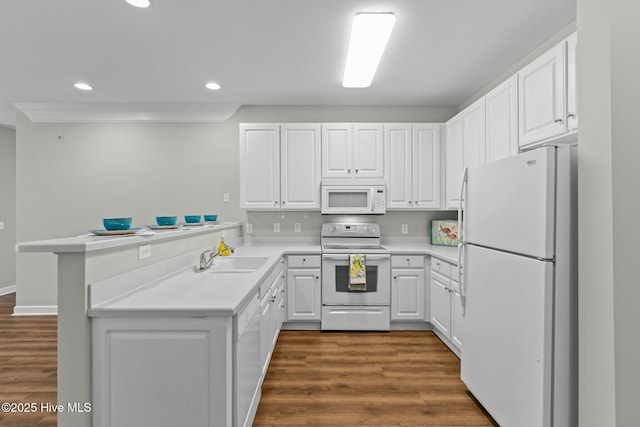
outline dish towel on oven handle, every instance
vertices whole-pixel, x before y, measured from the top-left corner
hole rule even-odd
[[[366,258],[364,254],[349,254],[349,291],[367,291],[366,276]]]

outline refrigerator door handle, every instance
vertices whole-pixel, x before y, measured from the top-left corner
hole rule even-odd
[[[463,197],[468,178],[468,168],[465,168],[461,182],[460,194],[458,208],[459,239],[458,250],[458,282],[460,287],[461,305],[462,303],[463,315],[465,310],[465,298],[466,294],[462,272],[462,252],[467,242],[464,241],[463,224]]]

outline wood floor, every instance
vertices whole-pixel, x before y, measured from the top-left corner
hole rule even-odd
[[[301,331],[282,331],[263,385],[261,402],[253,426],[497,426],[475,402],[459,378],[460,363],[450,350],[430,331],[396,331],[389,333],[373,333]]]
[[[55,427],[57,423],[56,414],[40,411],[40,405],[47,402],[56,403],[57,389],[57,316],[11,316],[15,302],[15,294],[0,296],[0,403],[35,403],[37,407],[36,413],[15,413],[0,411],[0,427],[33,427],[40,426]]]
[[[254,426],[495,426],[494,421],[476,405],[459,378],[459,361],[431,332],[411,331],[384,333],[322,333],[318,331],[282,331],[263,386],[263,393]],[[46,402],[56,403],[57,324],[55,316],[11,316],[15,302],[15,294],[0,296],[0,402],[35,403],[39,409],[34,413],[0,413],[0,427],[54,427],[58,424],[55,414],[40,411],[39,406]]]

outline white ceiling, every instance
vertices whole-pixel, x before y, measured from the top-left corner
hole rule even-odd
[[[153,0],[149,9],[133,8],[121,0],[0,0],[0,124],[15,125],[14,104],[36,104],[51,103],[60,105],[113,104],[109,109],[136,105],[201,104],[205,109],[234,111],[240,105],[458,105],[576,18],[576,0]],[[352,18],[356,13],[369,11],[393,12],[398,20],[371,88],[347,89],[340,86]],[[85,81],[94,86],[93,92],[83,92],[72,87],[75,81]],[[220,91],[209,91],[202,86],[208,81],[215,81],[223,85]]]

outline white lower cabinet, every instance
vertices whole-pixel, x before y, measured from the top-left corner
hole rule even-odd
[[[138,426],[145,427],[173,427],[177,425],[191,427],[210,426],[231,427],[234,417],[245,419],[258,388],[261,373],[259,361],[260,341],[259,318],[251,315],[239,340],[234,343],[232,318],[92,318],[93,353],[92,427]],[[232,362],[236,353],[242,355],[237,364]]]
[[[287,322],[306,321],[319,322],[321,318],[321,259],[319,255],[309,255],[307,256],[287,256],[287,263],[286,296],[287,318]]]
[[[426,302],[427,297],[424,264],[424,255],[393,255],[392,260],[391,309],[391,321],[425,321],[429,318],[426,310],[428,306]]]
[[[131,316],[124,318],[92,317],[92,427],[119,427],[123,426],[150,427],[248,427],[252,425],[261,395],[261,385],[283,322],[284,304],[284,284],[283,265],[281,261],[271,271],[243,309],[235,316],[209,317],[151,317]]]
[[[456,280],[454,280],[457,270],[457,266],[433,257],[431,265],[430,290],[430,321],[437,335],[459,356],[462,346],[462,340],[461,336],[464,321],[461,302],[460,288]]]

